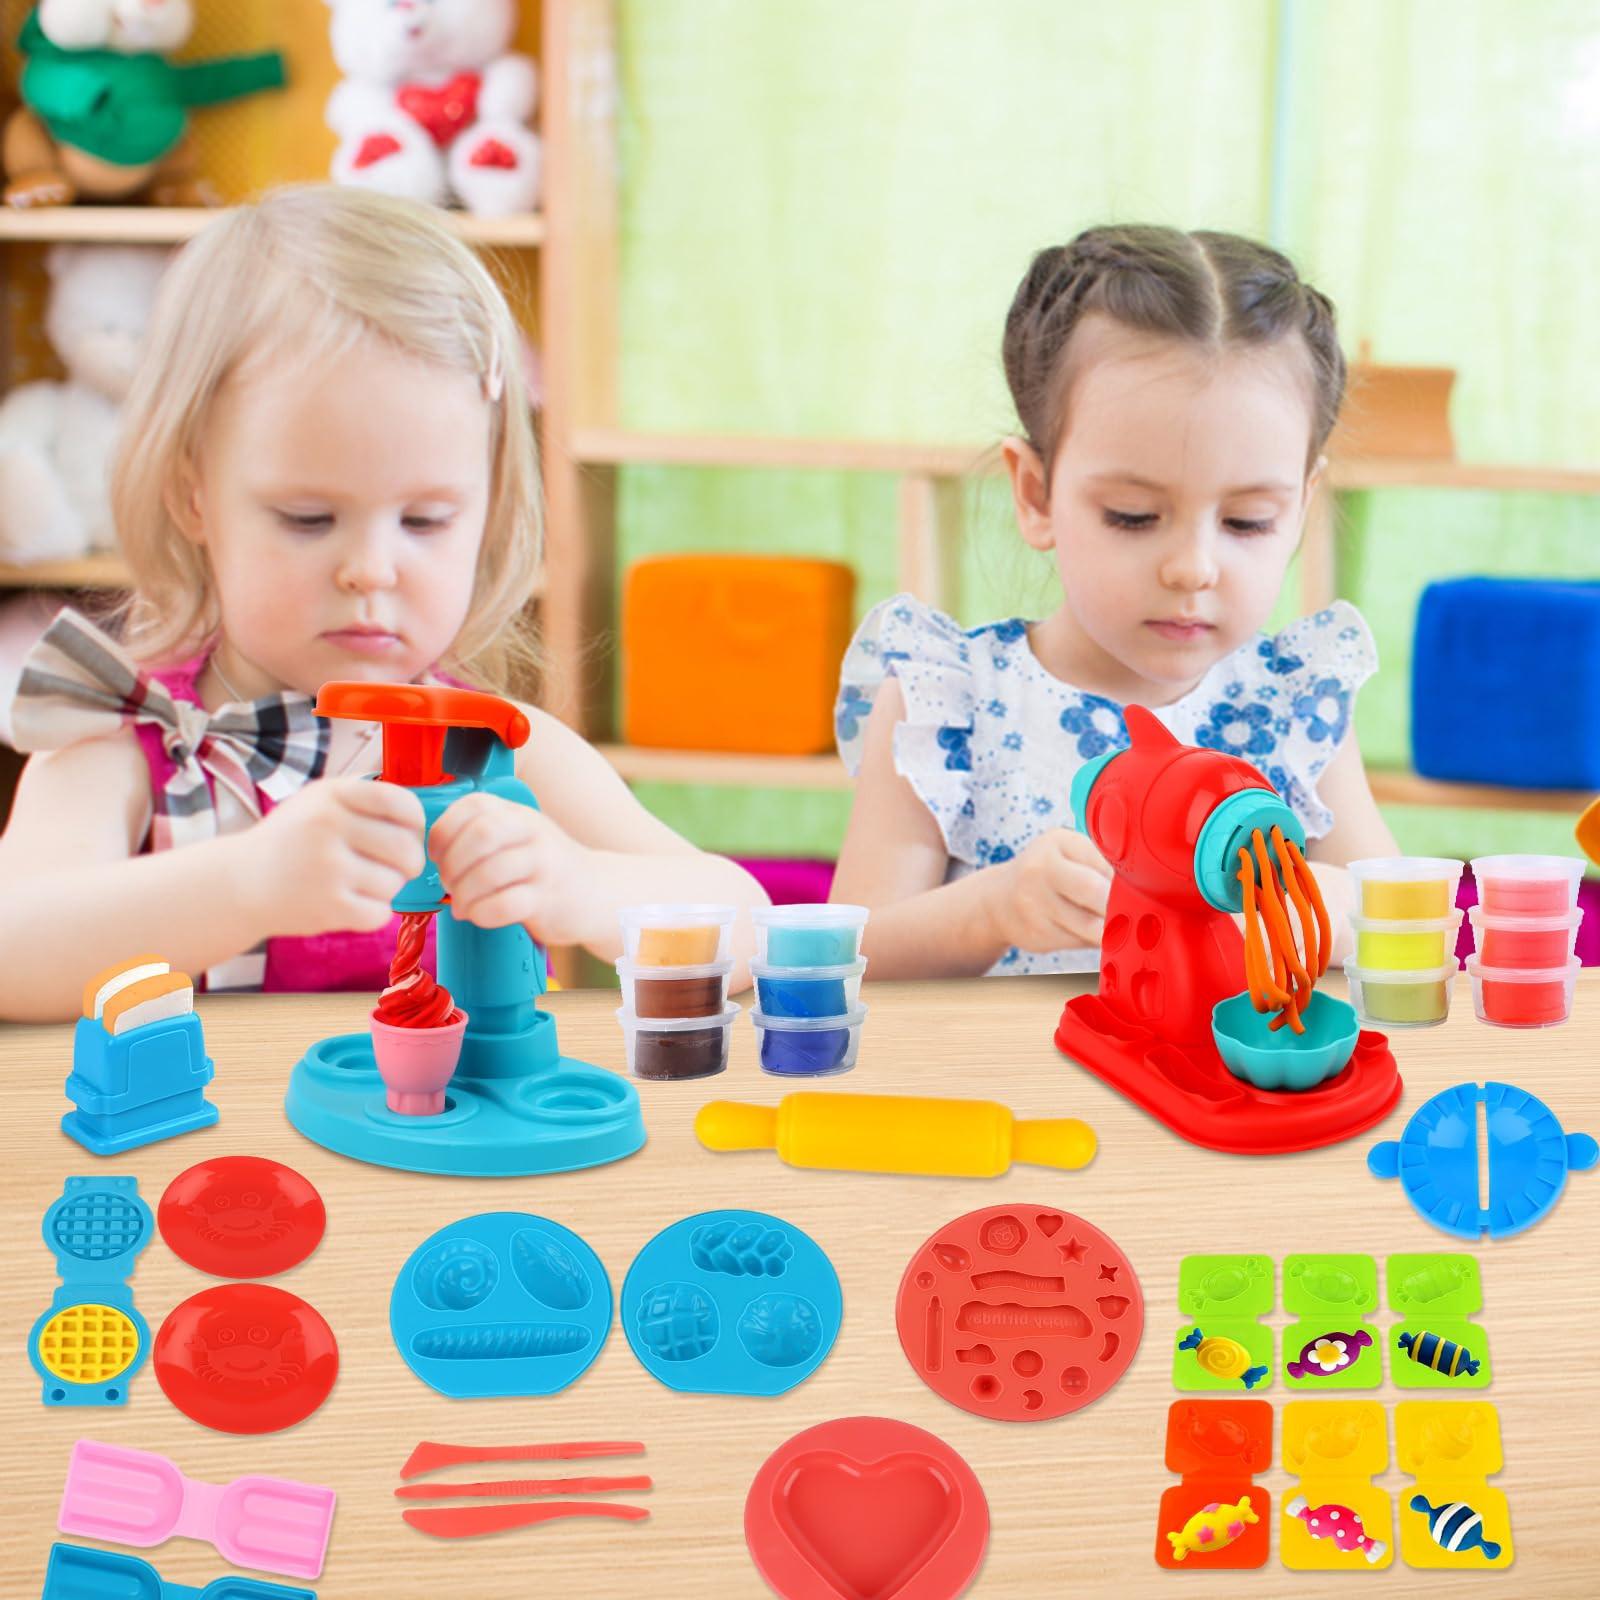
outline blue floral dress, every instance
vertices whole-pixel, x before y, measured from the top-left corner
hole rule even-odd
[[[866,616],[845,657],[835,712],[837,743],[851,776],[859,772],[864,729],[877,689],[888,675],[898,679],[907,710],[893,737],[895,764],[937,821],[950,856],[949,879],[1010,858],[1051,827],[1073,827],[1069,799],[1071,779],[1083,763],[1129,742],[1120,704],[1053,677],[1033,655],[1024,620],[1007,620],[968,630],[907,594],[882,602]],[[1182,741],[1238,755],[1257,767],[1286,800],[1313,839],[1329,832],[1334,818],[1317,794],[1317,781],[1347,735],[1357,691],[1378,667],[1374,641],[1362,616],[1349,602],[1339,601],[1272,636],[1259,636],[1217,662],[1186,696],[1154,712]],[[1093,971],[1099,963],[1095,948],[1035,954],[1010,948],[991,971],[997,974]]]

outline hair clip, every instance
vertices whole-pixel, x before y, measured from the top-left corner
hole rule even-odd
[[[483,385],[486,398],[493,405],[501,400],[504,389],[504,376],[502,363],[497,353],[492,361],[489,370],[485,376]]]

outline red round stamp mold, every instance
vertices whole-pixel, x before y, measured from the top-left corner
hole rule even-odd
[[[1048,1207],[998,1205],[961,1216],[933,1233],[908,1264],[897,1294],[896,1317],[899,1340],[914,1369],[939,1396],[976,1415],[1007,1421],[1040,1421],[1062,1416],[1098,1400],[1122,1376],[1137,1349],[1143,1328],[1143,1297],[1130,1260],[1106,1234],[1080,1217]]]

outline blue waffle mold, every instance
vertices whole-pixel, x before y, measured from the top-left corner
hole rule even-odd
[[[315,1591],[227,1574],[199,1587],[164,1581],[155,1567],[141,1558],[117,1552],[57,1542],[51,1547],[41,1600],[317,1600]]]
[[[549,1395],[572,1384],[595,1360],[610,1330],[612,1289],[600,1259],[582,1238],[556,1222],[526,1213],[496,1211],[461,1219],[432,1234],[405,1262],[391,1295],[390,1328],[398,1349],[409,1368],[438,1392],[457,1398]]]
[[[50,1306],[33,1325],[28,1342],[29,1359],[43,1381],[43,1402],[48,1406],[110,1406],[126,1404],[128,1385],[148,1358],[150,1338],[147,1323],[134,1306],[133,1292],[126,1282],[153,1233],[153,1214],[138,1194],[137,1180],[132,1176],[67,1178],[61,1196],[46,1210],[41,1227],[45,1243],[57,1259],[59,1282]],[[62,1365],[97,1371],[94,1381],[77,1382],[61,1374]]]
[[[797,1386],[823,1362],[834,1343],[842,1318],[842,1296],[836,1272],[822,1249],[803,1231],[776,1217],[753,1211],[722,1209],[685,1218],[664,1229],[641,1250],[627,1273],[620,1302],[624,1332],[641,1364],[664,1385],[679,1392],[773,1396]]]
[[[1492,1082],[1483,1085],[1459,1084],[1432,1097],[1414,1112],[1398,1140],[1374,1145],[1368,1155],[1369,1171],[1381,1178],[1399,1177],[1404,1193],[1423,1218],[1447,1233],[1466,1239],[1509,1237],[1534,1225],[1556,1204],[1569,1172],[1589,1170],[1600,1158],[1600,1146],[1587,1134],[1566,1134],[1554,1114],[1538,1097],[1514,1085]],[[1477,1106],[1481,1100],[1486,1114],[1488,1206],[1480,1205]]]

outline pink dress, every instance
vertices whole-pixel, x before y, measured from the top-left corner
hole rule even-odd
[[[265,968],[260,987],[265,992],[380,991],[386,984],[400,924],[398,916],[375,932],[346,932],[269,938],[264,945]],[[149,767],[153,790],[162,787],[175,767],[164,747],[160,728],[141,722],[132,725]],[[177,699],[199,705],[196,682],[207,657],[201,656],[171,668],[155,670],[150,673]],[[436,973],[435,930],[430,919],[423,964],[430,973]],[[258,788],[257,799],[263,817],[272,809],[273,800]],[[149,853],[153,843],[147,835],[140,852]],[[214,782],[207,772],[207,784],[214,789]]]

